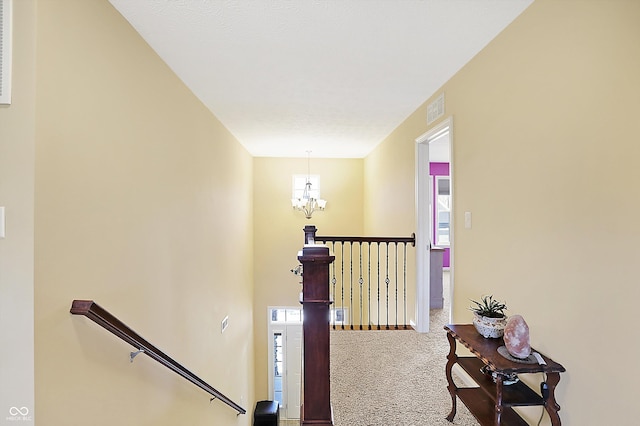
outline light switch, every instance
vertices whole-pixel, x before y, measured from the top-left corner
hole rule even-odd
[[[471,212],[465,212],[464,215],[465,228],[467,229],[471,229],[472,225],[472,216]]]
[[[5,238],[5,207],[0,207],[0,238]]]

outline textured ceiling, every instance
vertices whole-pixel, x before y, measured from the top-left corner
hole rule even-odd
[[[312,151],[312,157],[360,158],[365,156],[530,4],[533,0],[345,0],[320,1],[299,0],[109,0],[192,91],[254,156],[285,157],[306,157],[306,151]]]

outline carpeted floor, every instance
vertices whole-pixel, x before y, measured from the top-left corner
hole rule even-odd
[[[445,300],[445,309],[432,310],[430,319],[432,332],[418,333],[414,331],[335,331],[331,333],[331,399],[334,412],[334,426],[406,426],[453,425],[476,426],[477,422],[462,403],[458,401],[457,414],[452,424],[445,419],[451,409],[451,398],[448,392],[445,374],[446,356],[450,348],[443,327],[448,321],[448,305]]]

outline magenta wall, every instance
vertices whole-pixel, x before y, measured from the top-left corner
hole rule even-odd
[[[430,162],[429,165],[429,174],[432,176],[450,176],[450,170],[449,163]],[[432,200],[432,206],[434,211],[432,211],[432,217],[436,218],[436,211],[435,213],[436,206],[435,193],[436,195],[435,179],[433,179],[431,191],[433,199]],[[445,250],[443,254],[443,267],[450,267],[450,248],[445,246]],[[435,223],[431,223],[433,235],[435,235]]]

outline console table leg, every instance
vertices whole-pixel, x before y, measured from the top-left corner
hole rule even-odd
[[[503,410],[502,402],[503,400],[503,378],[501,374],[496,375],[496,393],[495,416],[495,426],[501,426],[501,417]]]
[[[549,391],[549,396],[545,403],[545,407],[550,417],[552,426],[561,426],[561,421],[558,412],[561,407],[557,403],[555,399],[555,389],[560,380],[560,373],[548,373],[546,379]]]
[[[450,414],[446,418],[449,422],[453,422],[457,409],[456,410],[457,397],[456,399],[457,388],[453,381],[452,374],[452,369],[453,365],[457,362],[456,347],[456,340],[447,332],[447,336],[450,346],[450,350],[447,356],[448,361],[447,362],[445,370],[448,383],[448,389],[452,399],[452,408]]]

